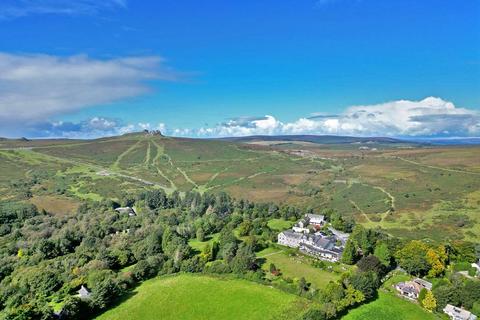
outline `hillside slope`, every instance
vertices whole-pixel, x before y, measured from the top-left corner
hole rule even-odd
[[[20,185],[12,188],[12,181],[24,181],[28,179],[40,179],[42,184],[28,187],[33,196],[58,195],[75,199],[118,199],[141,188],[163,188],[166,192],[195,190],[202,193],[225,191],[237,198],[334,210],[353,217],[358,222],[371,227],[381,227],[398,236],[416,238],[465,238],[474,239],[480,236],[480,228],[477,222],[480,199],[480,147],[441,147],[409,146],[397,142],[369,147],[348,143],[323,145],[309,144],[254,145],[222,140],[174,138],[142,133],[92,140],[38,140],[28,141],[10,140],[0,142],[0,192],[7,198],[17,197],[25,192]]]

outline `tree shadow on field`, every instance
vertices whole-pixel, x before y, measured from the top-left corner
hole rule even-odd
[[[89,319],[93,319],[110,310],[115,308],[124,302],[133,297],[138,293],[134,291],[136,287],[136,286],[127,291],[122,295],[114,300],[112,303],[107,306],[107,308],[93,312],[91,317],[89,317]]]

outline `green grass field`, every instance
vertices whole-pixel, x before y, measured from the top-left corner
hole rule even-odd
[[[212,245],[212,243],[216,240],[218,240],[219,234],[220,233],[215,233],[217,234],[210,235],[206,237],[205,241],[203,241],[203,242],[196,239],[190,239],[188,242],[189,246],[196,250],[200,252],[202,252],[206,245],[208,244]]]
[[[294,295],[288,294],[273,288],[238,279],[220,279],[207,276],[191,275],[180,275],[172,277],[162,277],[148,280],[135,289],[133,296],[122,303],[99,316],[96,320],[111,320],[126,319],[133,320],[180,319],[189,320],[214,319],[218,320],[225,319],[243,319],[247,320],[254,319],[298,319],[308,305],[307,301]]]
[[[361,306],[349,312],[346,316],[342,317],[342,320],[364,320],[368,319],[381,320],[430,320],[439,319],[437,316],[426,311],[416,304],[407,301],[387,293],[380,292],[377,300]]]
[[[273,230],[280,231],[282,231],[291,228],[295,222],[283,220],[284,219],[272,219],[268,221],[268,227]]]
[[[268,248],[257,253],[257,257],[265,260],[262,266],[262,268],[268,272],[270,263],[273,263],[281,272],[281,276],[284,278],[290,278],[293,280],[297,280],[303,277],[310,283],[317,288],[325,287],[328,282],[338,280],[340,276],[333,271],[328,271],[312,266],[309,258],[302,255],[294,256],[290,256],[280,249],[272,248]]]

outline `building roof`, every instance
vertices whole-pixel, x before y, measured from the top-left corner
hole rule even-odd
[[[416,283],[429,290],[433,289],[432,288],[432,283],[429,282],[425,280],[418,278],[414,279],[413,281]]]
[[[301,243],[300,245],[300,249],[305,248],[309,250],[314,252],[328,254],[336,256],[340,255],[341,252],[335,251],[333,250],[323,249],[319,247],[313,246],[305,243]]]
[[[444,313],[446,313],[453,316],[457,319],[468,320],[473,320],[477,318],[475,315],[468,311],[462,308],[457,307],[450,304],[447,304],[445,308],[443,309]]]
[[[115,208],[115,212],[116,211],[120,213],[136,214],[135,210],[133,208],[126,206],[128,207],[121,207]]]
[[[334,227],[328,227],[329,230],[338,238],[343,242],[346,242],[350,235],[347,233],[342,232],[333,228]]]
[[[79,298],[88,298],[90,297],[90,293],[86,287],[82,285],[80,289],[77,291],[79,296],[81,297]]]
[[[335,245],[335,240],[329,237],[326,237],[316,236],[313,241],[316,246],[322,248],[322,249],[331,250]]]
[[[403,292],[409,293],[413,293],[418,294],[419,291],[418,290],[416,286],[415,286],[410,282],[401,282],[396,285],[396,288],[402,291]]]
[[[288,238],[297,239],[301,239],[304,235],[302,233],[298,233],[291,230],[286,230],[280,233],[284,235]]]
[[[325,217],[324,216],[324,215],[308,214],[306,214],[306,218],[307,217],[310,219],[320,220],[323,221]]]
[[[309,224],[309,219],[305,218],[301,219],[294,225],[296,226],[300,226],[300,224],[304,224],[302,225],[305,226]]]

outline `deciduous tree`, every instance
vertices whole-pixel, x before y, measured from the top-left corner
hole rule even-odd
[[[424,299],[422,300],[422,304],[424,308],[431,312],[432,311],[436,308],[436,300],[432,292],[431,291],[427,291],[427,292]]]

